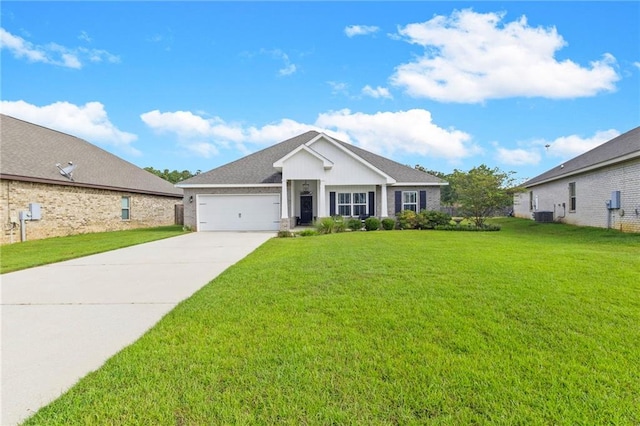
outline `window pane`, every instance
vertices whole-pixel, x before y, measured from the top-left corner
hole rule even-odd
[[[368,215],[367,214],[367,212],[366,205],[354,205],[354,216]]]
[[[351,206],[349,205],[340,205],[338,208],[338,214],[341,216],[351,216]]]
[[[569,202],[570,206],[569,210],[571,211],[575,211],[576,209],[576,191],[575,182],[571,182],[570,184],[569,182]]]
[[[122,197],[121,202],[121,207],[124,209],[128,209],[129,207],[129,197]]]
[[[338,204],[350,204],[351,200],[351,194],[349,193],[339,193],[338,196]]]
[[[407,192],[403,192],[403,202],[406,203],[417,203],[417,192],[415,191],[405,191]]]
[[[367,198],[366,193],[355,193],[353,194],[354,200],[354,204],[366,204],[367,200]]]
[[[125,220],[129,220],[129,210],[127,209],[122,209],[122,219]]]

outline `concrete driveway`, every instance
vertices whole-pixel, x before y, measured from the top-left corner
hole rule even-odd
[[[270,232],[226,232],[222,233],[194,233],[59,263],[1,275],[1,396],[0,400],[1,422],[3,426],[17,424],[60,395],[88,373],[100,367],[108,358],[135,341],[181,301],[187,298],[219,274],[275,235]]]

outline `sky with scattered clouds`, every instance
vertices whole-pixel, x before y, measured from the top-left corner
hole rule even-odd
[[[1,9],[0,41],[2,66],[0,112],[77,136],[140,166],[174,170],[206,171],[311,129],[317,130],[402,163],[448,173],[455,169],[466,170],[481,164],[515,172],[518,179],[530,178],[640,125],[640,3],[635,1],[607,2],[349,2],[8,2]]]

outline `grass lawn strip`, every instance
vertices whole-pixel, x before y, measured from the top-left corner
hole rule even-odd
[[[573,424],[640,424],[640,251],[640,236],[506,219],[501,232],[481,233],[430,231],[356,232],[318,237],[271,240],[173,310],[153,329],[25,423],[30,425],[69,424]]]
[[[71,236],[51,238],[4,245],[0,249],[0,273],[6,273],[90,255],[125,247],[180,235],[184,233],[182,226],[169,226],[110,232],[82,234]]]

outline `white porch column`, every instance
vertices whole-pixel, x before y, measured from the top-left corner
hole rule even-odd
[[[325,184],[324,180],[318,180],[318,190],[317,217],[328,217],[329,215],[326,209],[326,195]]]
[[[291,180],[291,200],[289,213],[289,217],[291,217],[292,218],[296,216],[295,212],[296,200],[296,193],[297,195],[295,188],[295,181]]]
[[[381,209],[380,216],[383,218],[388,217],[388,211],[387,192],[387,188],[386,184],[382,184],[384,185],[381,185]]]
[[[282,179],[281,202],[281,219],[288,219],[288,205],[287,184],[287,180],[283,175]]]

